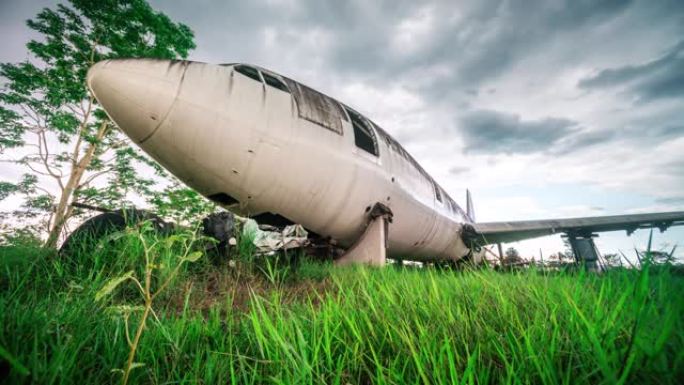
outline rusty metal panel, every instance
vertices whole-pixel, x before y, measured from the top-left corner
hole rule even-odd
[[[302,118],[310,121],[342,135],[343,131],[341,120],[347,120],[346,116],[340,104],[333,99],[319,92],[299,83],[287,78],[284,78],[292,95],[293,95],[297,104],[299,116]]]

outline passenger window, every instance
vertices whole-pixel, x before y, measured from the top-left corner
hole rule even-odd
[[[252,79],[256,81],[261,82],[261,78],[260,78],[258,70],[254,68],[247,66],[242,65],[234,66],[234,70],[239,73]]]
[[[289,91],[287,87],[282,81],[277,78],[270,75],[264,72],[262,72],[262,76],[263,76],[265,82],[270,86],[278,89],[285,92],[289,93]]]
[[[376,142],[375,135],[370,125],[365,122],[361,116],[351,110],[347,110],[349,116],[353,127],[356,146],[369,153],[378,156],[378,152]]]
[[[343,136],[343,131],[342,120],[349,121],[342,106],[335,100],[321,93],[306,86],[286,78],[280,79],[286,84],[296,103],[299,117],[321,126]]]

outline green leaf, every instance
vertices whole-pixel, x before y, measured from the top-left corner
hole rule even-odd
[[[82,291],[84,287],[78,284],[74,281],[73,280],[69,282],[67,286],[71,289],[74,290],[78,291]]]
[[[95,301],[99,301],[108,295],[122,283],[129,279],[133,278],[133,272],[132,270],[121,276],[110,279],[95,295]]]
[[[11,183],[3,181],[0,181],[0,201],[4,200],[6,198],[17,191],[18,187],[15,185]]]
[[[165,240],[165,244],[166,248],[170,248],[172,247],[174,243],[178,242],[182,239],[179,234],[175,234],[168,236]]]
[[[13,368],[22,375],[26,376],[31,372],[24,366],[12,355],[1,346],[0,347],[0,357],[9,363],[12,368]]]
[[[191,253],[184,258],[182,259],[185,261],[191,262],[195,262],[201,258],[203,254],[199,251],[196,251]]]
[[[133,362],[130,367],[129,370],[129,371],[135,369],[135,368],[144,367],[145,365],[144,363],[138,362]],[[126,372],[124,370],[119,368],[115,368],[110,370],[110,373],[121,373],[122,375]]]
[[[126,236],[127,234],[125,230],[120,230],[122,231],[116,231],[107,235],[101,239],[98,243],[97,248],[101,248],[108,244],[109,242],[113,242],[122,238]]]
[[[77,196],[83,192],[96,191],[90,198],[91,203],[105,207],[119,207],[135,194],[150,198],[157,180],[146,177],[136,168],[141,164],[149,164],[155,169],[156,175],[169,175],[160,173],[161,166],[140,151],[132,148],[119,130],[105,128],[114,126],[97,102],[93,103],[86,84],[87,71],[95,63],[103,60],[119,58],[143,58],[172,59],[185,58],[195,46],[193,33],[189,27],[152,8],[145,0],[119,0],[113,1],[70,0],[43,8],[25,23],[31,38],[26,44],[25,59],[18,63],[0,63],[0,153],[10,148],[21,148],[20,153],[33,152],[28,146],[41,148],[52,155],[47,165],[34,156],[26,156],[22,163],[33,176],[50,173],[70,175],[72,153],[85,162],[85,174],[73,181],[74,185],[64,190]],[[44,195],[36,198],[37,191],[52,190],[40,177],[27,183],[0,184],[0,199],[11,193],[26,194],[27,203],[22,211],[28,214],[46,216],[52,214],[54,202],[66,198],[58,195],[51,199]],[[103,155],[113,153],[116,159],[104,165]],[[91,157],[83,157],[87,147],[94,150]],[[24,135],[29,131],[40,132],[38,136]],[[66,209],[67,216],[81,214]],[[94,188],[91,177],[96,178],[98,188]]]

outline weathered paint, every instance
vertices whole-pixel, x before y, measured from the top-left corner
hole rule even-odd
[[[336,264],[341,265],[354,264],[358,263],[376,266],[385,266],[388,243],[388,233],[389,225],[392,221],[392,213],[390,208],[381,203],[376,203],[372,209],[367,213],[369,221],[362,235],[358,238],[356,242],[350,246],[346,253],[335,261]]]
[[[352,127],[342,104],[323,94],[267,70],[258,69],[285,81],[291,91],[287,93],[233,71],[233,65],[131,59],[100,62],[92,68],[88,77],[89,86],[115,122],[151,156],[180,179],[206,196],[224,193],[240,202],[226,207],[243,215],[256,215],[268,212],[281,215],[321,235],[333,237],[348,246],[360,237],[365,227],[365,211],[377,202],[387,205],[395,215],[389,227],[388,255],[426,260],[457,259],[469,253],[459,235],[462,222],[466,220],[464,213],[447,194],[389,134],[373,123],[379,155],[375,156],[355,147]],[[441,191],[442,203],[436,199],[435,187]],[[153,115],[158,117],[151,130],[149,119]]]
[[[372,127],[377,156],[355,146],[353,124],[347,115],[352,109],[317,91],[261,68],[260,80],[264,72],[285,82],[290,93],[236,72],[233,65],[215,65],[194,62],[142,59],[100,61],[88,72],[88,85],[110,116],[125,133],[168,170],[204,195],[221,201],[229,209],[244,215],[275,214],[304,226],[323,236],[329,236],[348,246],[358,240],[366,226],[365,213],[378,202],[388,206],[395,217],[388,230],[388,251],[390,256],[427,260],[459,259],[470,252],[464,242],[494,243],[532,238],[557,232],[580,235],[596,231],[633,230],[643,227],[666,227],[684,224],[684,212],[515,222],[474,223],[420,165],[385,131],[361,115]],[[482,258],[484,250],[473,254],[475,263]]]
[[[318,124],[335,132],[341,135],[343,134],[342,120],[348,120],[344,111],[338,102],[317,91],[292,80],[287,78],[283,78],[287,84],[297,106],[299,117]]]

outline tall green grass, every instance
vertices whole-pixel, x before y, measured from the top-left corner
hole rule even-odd
[[[376,384],[503,383],[573,384],[680,383],[684,373],[684,279],[668,269],[636,271],[622,268],[598,275],[582,273],[546,273],[533,270],[509,273],[480,270],[459,271],[397,268],[372,269],[360,267],[339,268],[305,261],[281,267],[244,251],[236,266],[201,262],[186,266],[154,307],[160,321],[149,322],[138,345],[136,361],[143,364],[132,371],[131,383],[332,384]],[[103,245],[90,244],[68,260],[46,255],[40,248],[24,245],[0,249],[0,379],[8,383],[120,383],[120,369],[129,353],[121,317],[106,310],[111,304],[135,303],[134,287],[121,287],[108,303],[95,302],[95,295],[110,278],[139,267],[142,250],[135,242],[122,240]]]

